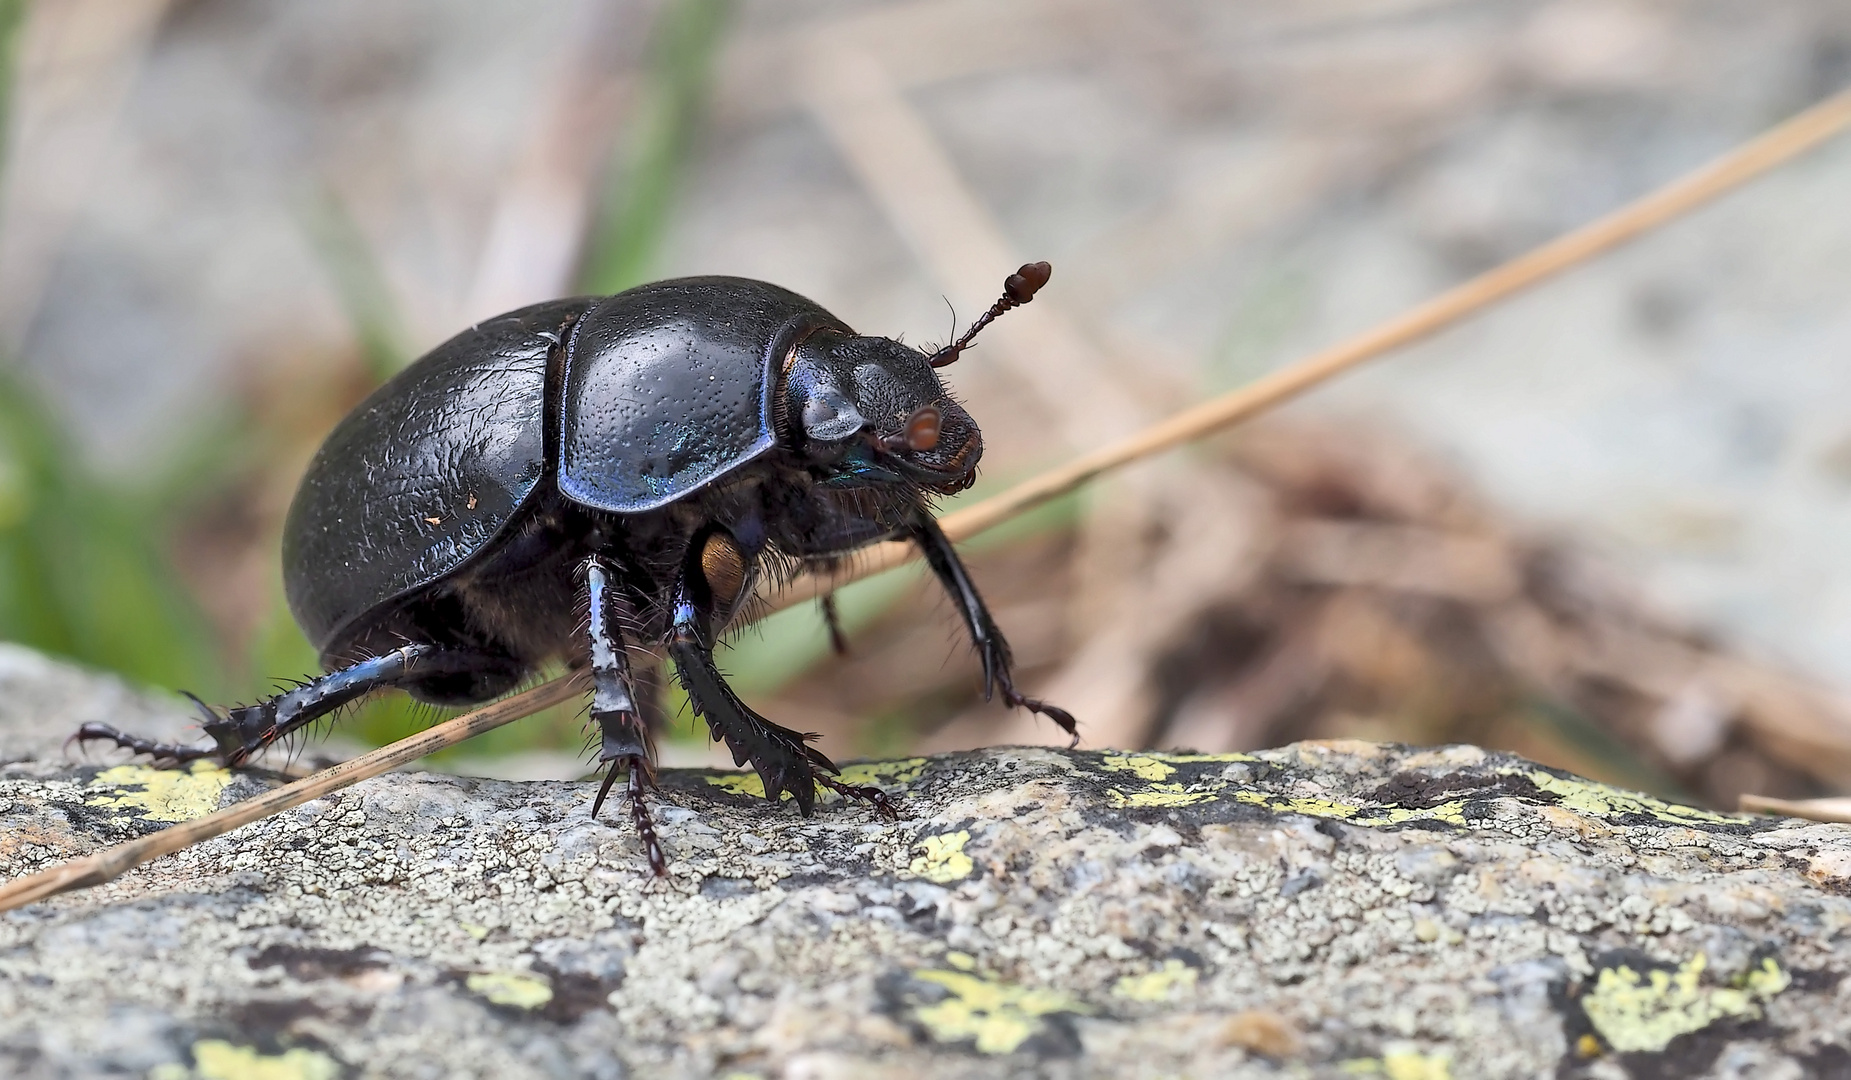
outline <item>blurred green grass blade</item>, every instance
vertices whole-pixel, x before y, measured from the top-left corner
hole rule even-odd
[[[669,0],[658,16],[652,34],[647,73],[631,126],[611,165],[606,192],[581,269],[580,284],[585,292],[603,294],[620,292],[646,280],[655,262],[710,88],[713,63],[733,6],[731,0]]]
[[[16,375],[0,368],[0,636],[158,685],[184,684],[203,693],[218,693],[223,683],[209,625],[193,601],[177,583],[164,552],[162,521],[141,509],[131,494],[91,476],[39,397]]]
[[[91,477],[43,401],[17,373],[0,364],[0,636],[154,683],[182,679],[210,693],[219,684],[209,628],[189,598],[177,587],[162,552],[156,519],[135,510],[136,499]],[[0,0],[0,146],[8,133],[19,34],[28,8],[24,0]]]
[[[0,0],[0,160],[4,160],[4,151],[7,146],[11,128],[10,111],[19,38],[27,10],[27,0]]]
[[[239,402],[214,406],[201,402],[198,415],[189,419],[175,442],[164,450],[159,461],[149,463],[149,474],[126,493],[148,515],[169,527],[205,493],[224,490],[248,474],[251,463],[272,460],[279,449],[259,418]]]
[[[404,367],[412,358],[405,333],[387,281],[375,251],[344,202],[333,190],[322,187],[303,209],[303,223],[310,240],[352,326],[367,367],[376,380],[382,382]]]

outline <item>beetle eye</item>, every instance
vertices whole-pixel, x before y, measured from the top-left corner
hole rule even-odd
[[[907,447],[916,452],[931,451],[938,443],[940,435],[942,418],[939,410],[931,406],[924,406],[912,414],[906,425],[904,435]]]
[[[802,424],[809,437],[821,441],[834,441],[850,437],[867,426],[867,422],[855,405],[838,389],[826,385],[815,388],[805,402],[802,413]]]

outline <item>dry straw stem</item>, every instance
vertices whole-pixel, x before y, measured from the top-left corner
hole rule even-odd
[[[575,672],[455,718],[414,735],[207,816],[116,845],[0,886],[0,911],[16,908],[57,894],[104,883],[141,864],[410,763],[488,731],[583,694],[589,685],[583,675]]]
[[[1745,793],[1739,797],[1738,806],[1742,812],[1773,814],[1832,823],[1851,823],[1851,798],[1835,797],[1804,800],[1787,800]]]
[[[1834,95],[1702,167],[1597,220],[1472,279],[1379,326],[1044,473],[984,501],[946,516],[940,524],[951,540],[964,540],[1069,492],[1107,471],[1208,436],[1274,407],[1369,360],[1432,335],[1474,313],[1616,247],[1698,207],[1817,146],[1851,126],[1851,89]],[[910,545],[890,541],[866,550],[850,570],[833,579],[802,578],[770,601],[772,611],[790,607],[851,581],[878,573],[916,557]]]
[[[1705,203],[1823,143],[1851,125],[1851,89],[1827,99],[1716,160],[1617,211],[1465,283],[1379,327],[1298,362],[1242,388],[1213,399],[942,519],[943,530],[954,540],[968,538],[1072,490],[1104,472],[1206,436],[1265,411],[1368,360],[1428,336],[1492,304],[1607,251]],[[583,677],[568,675],[201,819],[197,819],[0,886],[0,911],[65,892],[106,882],[142,863],[388,771],[583,693]],[[765,613],[790,607],[854,580],[871,576],[916,557],[910,545],[888,542],[869,549],[851,568],[830,577],[805,577],[770,600]],[[1760,807],[1788,812],[1789,804],[1749,796]]]

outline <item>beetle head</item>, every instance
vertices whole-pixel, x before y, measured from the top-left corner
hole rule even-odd
[[[972,482],[983,445],[975,421],[947,393],[923,353],[891,339],[854,336],[827,329],[811,334],[792,349],[780,389],[780,438],[818,465],[845,465],[873,480],[887,474],[946,494],[964,489]]]

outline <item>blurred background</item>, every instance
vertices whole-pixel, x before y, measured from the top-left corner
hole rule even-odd
[[[0,0],[6,95],[0,202],[0,637],[224,703],[315,667],[280,598],[276,533],[302,465],[337,418],[389,373],[474,320],[539,299],[696,272],[761,276],[811,296],[861,330],[938,343],[983,309],[1018,262],[1052,260],[1053,285],[948,373],[986,432],[983,495],[1169,411],[1278,367],[1623,203],[1851,82],[1851,7],[1838,0],[1029,0],[1009,5],[969,0],[449,0]],[[1075,711],[1090,745],[1231,751],[1314,737],[1476,742],[1664,794],[1728,805],[1743,791],[1794,797],[1851,786],[1851,141],[1842,141],[1651,237],[1235,433],[1126,473],[970,544],[972,567],[1016,647],[1028,688]],[[822,733],[835,758],[1055,739],[1052,728],[979,701],[977,668],[951,610],[915,571],[903,571],[843,591],[850,654],[833,656],[815,611],[795,609],[744,632],[722,660],[747,698],[777,722]],[[445,766],[512,777],[582,775],[580,714],[560,709],[459,748]],[[334,749],[395,737],[433,714],[387,699],[342,722]],[[671,690],[671,764],[713,760]]]

